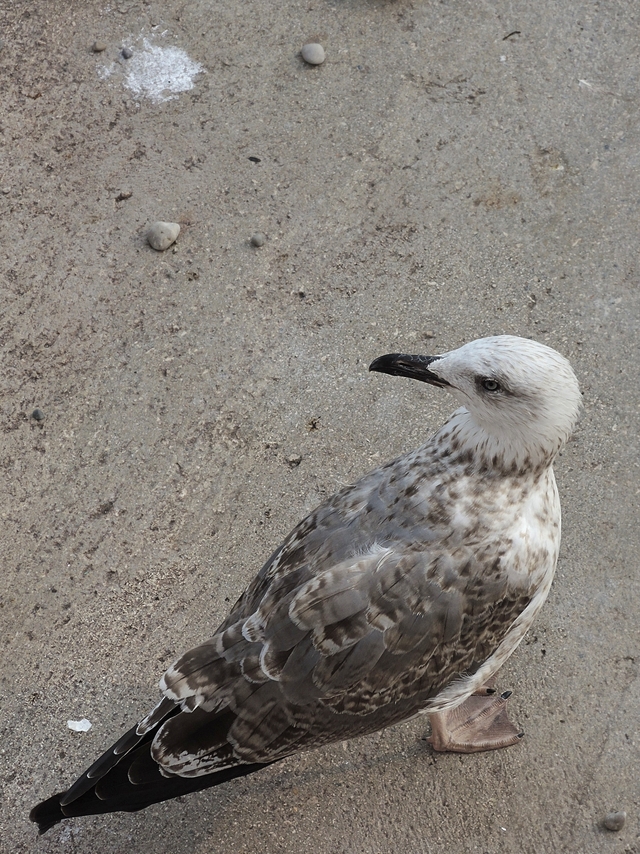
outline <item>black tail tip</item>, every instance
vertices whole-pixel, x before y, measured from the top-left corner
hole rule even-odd
[[[29,815],[30,820],[37,824],[39,835],[43,834],[65,818],[60,805],[60,798],[64,793],[61,792],[40,803],[33,808]]]

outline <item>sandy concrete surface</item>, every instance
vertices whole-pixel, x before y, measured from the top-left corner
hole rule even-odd
[[[234,0],[13,1],[1,5],[0,189],[2,558],[1,851],[76,854],[294,852],[385,854],[640,852],[640,733],[638,519],[640,140],[638,121],[640,12],[631,0],[352,1]],[[38,839],[27,815],[32,804],[66,786],[156,700],[160,673],[175,656],[208,635],[289,528],[319,501],[376,464],[420,443],[454,406],[440,390],[366,372],[371,359],[387,351],[439,352],[480,336],[505,332],[537,338],[570,357],[584,389],[585,409],[578,432],[556,466],[564,513],[564,544],[553,592],[532,632],[501,675],[500,687],[514,689],[512,716],[527,732],[522,745],[490,755],[433,756],[420,719],[358,741],[290,759],[258,775],[139,813],[71,820]],[[166,101],[132,90],[122,46],[139,56],[146,46],[180,49],[203,69],[188,90]],[[177,245],[157,254],[144,241],[145,226],[157,218],[182,224]],[[298,52],[309,39],[325,45],[325,64],[306,67]],[[605,831],[600,822],[611,809],[628,811],[622,832]],[[70,732],[67,719],[90,719],[89,733]],[[262,249],[249,245],[256,230],[267,235]]]

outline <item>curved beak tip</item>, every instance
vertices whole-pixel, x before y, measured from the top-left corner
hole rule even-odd
[[[403,376],[441,387],[449,386],[448,382],[429,369],[429,365],[438,360],[439,356],[408,355],[395,353],[381,356],[372,361],[369,367],[369,371],[380,372],[395,376]]]

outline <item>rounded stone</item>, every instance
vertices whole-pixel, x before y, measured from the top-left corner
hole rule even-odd
[[[43,411],[38,408],[35,408],[31,414],[31,416],[35,421],[39,421],[40,422],[45,420],[45,415]]]
[[[180,225],[177,223],[158,221],[150,225],[146,234],[146,238],[150,246],[157,251],[164,251],[175,242],[180,232]]]
[[[133,54],[133,50],[130,48],[126,47],[122,49],[121,54],[124,59],[128,59],[132,58]]]
[[[608,830],[615,832],[622,830],[626,819],[626,812],[622,811],[614,811],[606,815],[603,821],[603,826]]]
[[[261,247],[265,245],[266,239],[264,234],[259,232],[255,232],[252,236],[250,240],[252,246],[257,247]]]
[[[301,53],[302,57],[308,64],[315,65],[319,65],[323,63],[325,59],[325,52],[323,46],[317,43],[307,43],[302,48]]]
[[[99,53],[104,52],[107,48],[106,43],[99,41],[95,41],[92,46],[92,51],[95,53]]]

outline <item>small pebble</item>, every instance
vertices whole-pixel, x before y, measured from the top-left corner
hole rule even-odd
[[[176,223],[158,221],[151,224],[147,231],[146,236],[148,242],[151,247],[158,251],[164,251],[175,242],[180,232],[180,225]]]
[[[323,63],[325,59],[325,52],[323,46],[317,43],[308,43],[303,46],[301,52],[302,57],[308,64],[315,65],[319,65]]]
[[[250,240],[251,244],[255,247],[261,247],[265,244],[266,240],[265,235],[262,233],[258,232],[253,234]]]
[[[612,812],[606,815],[603,821],[603,826],[608,830],[616,832],[622,830],[626,819],[626,811],[618,811],[616,812]]]
[[[36,421],[40,421],[38,422],[45,420],[45,415],[43,411],[38,408],[37,408],[31,413],[31,417]]]
[[[99,41],[95,41],[92,46],[92,51],[95,53],[101,53],[107,49],[106,43]]]
[[[287,458],[288,465],[292,468],[299,466],[303,457],[297,453],[296,455],[292,455]]]
[[[121,54],[124,59],[128,59],[132,58],[133,54],[133,50],[130,48],[126,47],[122,49]]]

